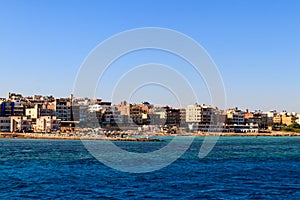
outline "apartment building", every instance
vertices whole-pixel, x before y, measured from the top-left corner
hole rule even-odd
[[[25,116],[11,116],[10,119],[10,132],[30,132],[32,130],[31,125],[32,120]]]
[[[214,107],[206,105],[202,105],[201,116],[201,120],[200,124],[208,125],[209,124],[215,124],[216,119],[215,115],[215,111],[216,109]]]
[[[186,127],[186,109],[182,108],[178,110],[180,110],[180,127]]]
[[[221,130],[223,125],[224,125],[225,119],[226,116],[218,109],[214,107],[208,105],[202,104],[204,105],[195,104],[193,105],[188,105],[186,109],[186,123],[190,130],[212,131]]]
[[[10,130],[10,121],[11,121],[9,117],[0,117],[0,132],[9,132]]]
[[[137,125],[146,125],[151,123],[150,118],[148,115],[149,109],[147,105],[141,104],[130,104],[130,116],[133,122]]]
[[[119,110],[121,115],[130,115],[130,105],[125,101],[123,101],[119,104],[115,105],[115,107]]]
[[[72,108],[72,120],[77,121],[81,121],[79,122],[85,123],[88,119],[88,105],[80,105],[76,104],[78,105],[73,105]]]
[[[282,124],[284,124],[288,126],[294,123],[295,121],[296,123],[297,117],[296,116],[289,114],[284,114],[286,115],[282,115]]]
[[[200,123],[202,119],[201,117],[202,115],[202,106],[198,104],[194,104],[192,105],[188,105],[186,109],[186,122],[189,123]]]
[[[61,98],[59,99],[55,99],[54,105],[55,113],[57,118],[62,120],[63,121],[71,121],[72,119],[72,112],[71,108],[72,106],[72,102],[71,98]]]
[[[24,105],[19,102],[6,101],[2,101],[4,102],[1,102],[1,116],[24,116],[25,112],[25,108]]]
[[[60,130],[61,124],[61,120],[56,118],[56,116],[42,116],[37,119],[35,129],[36,132],[49,132],[57,130]]]
[[[226,124],[229,125],[241,125],[245,123],[245,116],[244,112],[243,112],[237,108],[233,108],[235,109],[229,109],[225,112],[227,113],[226,118],[227,116]]]
[[[172,107],[167,107],[166,112],[166,121],[165,125],[170,126],[178,126],[179,128],[181,120],[180,109],[170,108]]]

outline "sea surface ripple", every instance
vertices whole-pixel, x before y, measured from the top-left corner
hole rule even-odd
[[[139,199],[143,198],[156,199],[244,199],[300,199],[300,137],[221,137],[212,152],[203,159],[199,159],[198,152],[204,138],[196,138],[190,148],[182,157],[172,164],[158,171],[142,174],[133,174],[121,172],[107,167],[90,155],[81,141],[38,140],[6,139],[0,140],[0,199],[92,199],[96,198],[107,199]],[[114,142],[119,146],[129,151],[138,152],[147,152],[156,150],[166,145],[173,138],[165,137],[166,142]],[[105,141],[99,141],[99,145],[105,145]]]

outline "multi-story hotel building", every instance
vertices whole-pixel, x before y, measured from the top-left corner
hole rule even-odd
[[[186,122],[189,123],[200,123],[202,119],[201,117],[202,115],[202,106],[198,104],[194,104],[192,105],[188,105],[186,111]]]

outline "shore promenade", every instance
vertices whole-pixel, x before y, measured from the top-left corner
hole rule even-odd
[[[227,133],[221,132],[223,133],[213,132],[203,132],[195,134],[196,133],[188,133],[186,132],[182,134],[177,134],[155,133],[147,133],[143,134],[138,137],[130,137],[132,136],[122,138],[120,137],[107,137],[103,135],[87,136],[78,136],[73,134],[65,135],[46,133],[16,133],[4,132],[0,132],[0,139],[6,138],[29,139],[46,139],[69,140],[97,140],[120,141],[138,141],[142,142],[155,141],[162,141],[154,138],[149,138],[149,136],[193,136],[200,137],[211,136],[230,137],[234,136],[249,137],[257,137],[262,136],[267,137],[265,136],[272,137],[281,137],[294,136],[299,137],[300,133],[292,132],[273,131],[269,133]]]
[[[80,136],[69,134],[71,135],[63,135],[47,133],[46,134],[40,133],[14,133],[4,132],[0,132],[0,139],[6,138],[9,139],[13,139],[11,138],[18,139],[42,139],[61,140],[98,140],[117,141],[137,141],[142,142],[161,141],[161,140],[153,138],[143,137],[136,138],[132,137],[120,138],[122,137],[107,137],[103,135],[93,136]]]

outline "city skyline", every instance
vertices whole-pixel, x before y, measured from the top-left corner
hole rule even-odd
[[[273,109],[300,112],[299,100],[300,95],[297,91],[299,83],[298,75],[300,62],[298,56],[300,52],[299,35],[300,15],[298,11],[300,6],[299,2],[285,2],[275,1],[253,2],[223,1],[202,2],[192,1],[188,3],[180,2],[175,5],[170,1],[159,2],[159,1],[129,4],[121,1],[103,2],[91,1],[87,3],[67,1],[56,4],[32,1],[22,2],[1,2],[0,11],[0,20],[2,28],[0,35],[1,46],[0,51],[1,56],[0,63],[2,72],[0,96],[5,98],[9,91],[29,95],[36,94],[60,96],[67,96],[72,92],[75,79],[81,64],[94,47],[104,40],[115,34],[129,29],[152,26],[170,28],[181,32],[191,37],[204,47],[215,62],[223,79],[227,95],[228,107],[238,107],[253,110],[258,109],[267,111]],[[126,69],[133,67],[144,62],[165,60],[165,62],[181,72],[188,68],[180,61],[163,53],[151,52],[139,52],[124,59],[111,71],[115,73],[104,79],[109,91],[113,85],[113,81],[119,79],[113,75],[122,75],[125,69],[120,70],[120,65],[126,65]],[[146,100],[154,102],[160,101],[164,103],[174,99],[171,94],[165,96],[161,95],[165,90],[154,88],[146,88],[135,95],[134,100],[137,101],[148,95]],[[198,89],[200,102],[209,104],[209,99],[204,83]],[[102,94],[96,94],[104,100],[110,100],[106,90]],[[193,72],[187,70],[186,75],[193,76]],[[159,94],[155,95],[157,89]],[[200,95],[204,91],[205,95]],[[185,102],[189,104],[194,102]]]
[[[82,131],[91,128],[101,128],[109,131],[114,130],[154,130],[169,133],[177,133],[180,128],[189,132],[199,131],[210,132],[260,133],[259,132],[271,134],[272,132],[281,130],[299,132],[300,123],[300,114],[295,112],[278,112],[274,110],[268,112],[243,110],[237,108],[231,108],[221,109],[213,105],[208,105],[196,103],[185,107],[174,108],[167,105],[161,106],[153,104],[149,102],[136,103],[130,102],[122,102],[112,105],[112,102],[106,102],[99,99],[77,98],[72,95],[66,98],[56,98],[52,96],[45,96],[37,95],[25,97],[21,94],[9,93],[7,98],[0,100],[0,132],[40,132],[47,131],[53,133],[60,131]]]
[[[280,113],[284,112],[289,113],[295,113],[300,114],[299,112],[292,110],[282,109],[284,110],[279,110],[275,108],[268,110],[263,110],[258,108],[252,109],[240,107],[241,106],[237,105],[231,107],[227,107],[223,109],[218,108],[218,105],[208,104],[204,102],[194,102],[190,104],[179,106],[173,106],[170,104],[155,103],[145,99],[141,101],[128,101],[124,99],[118,102],[114,102],[104,99],[100,97],[92,97],[94,98],[74,96],[75,95],[71,94],[64,96],[57,96],[50,94],[46,95],[40,94],[25,95],[21,93],[15,92],[9,92],[7,96],[0,96],[0,101],[4,99],[5,100],[10,100],[9,96],[12,95],[20,95],[24,98],[33,98],[36,96],[38,99],[42,97],[42,98],[47,97],[51,97],[54,99],[66,99],[71,98],[76,101],[77,100],[81,100],[85,99],[92,100],[99,100],[102,102],[111,103],[113,106],[121,104],[125,102],[128,104],[134,104],[132,105],[139,104],[148,103],[154,106],[161,107],[168,107],[178,109],[184,109],[192,105],[196,105],[211,106],[219,109],[224,111],[226,110],[237,109],[246,112],[275,112]]]

